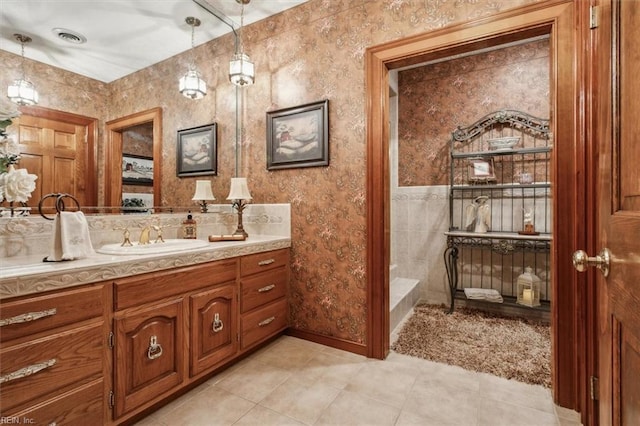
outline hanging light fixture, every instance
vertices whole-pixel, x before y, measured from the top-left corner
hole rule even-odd
[[[201,77],[195,66],[194,41],[194,28],[200,26],[201,22],[200,20],[194,17],[186,17],[185,22],[191,26],[191,59],[187,73],[179,79],[179,91],[186,97],[193,99],[201,99],[206,95],[207,91],[206,82]]]
[[[250,0],[236,0],[241,6],[240,31],[239,29],[238,39],[236,42],[236,51],[230,63],[229,78],[232,83],[237,86],[242,86],[254,84],[255,71],[253,62],[250,60],[249,56],[244,53],[242,34],[244,14],[244,6],[250,2]]]
[[[10,85],[8,86],[7,95],[12,102],[21,105],[33,105],[38,103],[38,93],[32,83],[25,78],[24,61],[25,58],[24,53],[24,44],[32,41],[31,37],[21,34],[13,34],[14,38],[21,43],[21,54],[22,60],[21,67],[22,77],[16,80]]]

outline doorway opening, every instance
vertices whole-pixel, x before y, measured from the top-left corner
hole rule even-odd
[[[112,207],[114,212],[119,212],[121,208],[134,209],[146,209],[162,205],[161,192],[162,146],[162,108],[155,108],[106,122],[105,170],[105,206]]]
[[[584,348],[584,339],[577,329],[580,309],[576,280],[572,270],[558,265],[571,265],[572,248],[581,237],[574,225],[581,212],[580,202],[573,197],[562,197],[562,195],[579,193],[574,177],[579,165],[574,152],[578,143],[576,124],[580,119],[575,95],[579,89],[572,52],[576,52],[573,30],[574,22],[574,11],[572,2],[556,4],[531,5],[482,20],[439,30],[370,48],[367,52],[367,120],[368,278],[368,327],[367,354],[371,357],[384,359],[389,349],[389,282],[391,221],[390,214],[389,109],[389,74],[391,70],[542,36],[549,36],[551,49],[550,60],[550,98],[552,102],[550,114],[551,129],[553,136],[552,173],[556,198],[553,208],[552,277],[551,318],[554,331],[552,342],[552,383],[554,400],[558,405],[579,410],[580,388],[583,372],[579,354]]]

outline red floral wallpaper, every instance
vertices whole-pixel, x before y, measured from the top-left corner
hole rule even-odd
[[[520,110],[541,118],[549,118],[549,78],[549,39],[524,44],[399,72],[398,81],[399,103],[398,122],[398,152],[399,160],[398,181],[400,186],[414,186],[447,185],[449,180],[449,153],[451,132],[458,126],[467,126],[489,113],[502,109]]]
[[[244,125],[238,150],[241,159],[238,174],[247,177],[255,203],[292,203],[292,278],[290,287],[291,325],[296,328],[357,343],[366,343],[366,266],[365,75],[363,58],[367,48],[389,41],[504,11],[536,0],[357,0],[311,0],[304,4],[249,26],[243,31],[245,50],[255,62],[257,73],[256,84],[241,90],[241,111]],[[50,85],[47,73],[61,73],[38,66],[26,70],[41,93],[42,106],[99,117],[102,122],[159,106],[163,107],[163,132],[162,203],[166,205],[190,205],[196,178],[176,178],[175,166],[176,130],[214,122],[218,123],[218,176],[211,177],[214,192],[220,203],[225,202],[230,178],[235,174],[235,87],[230,84],[226,75],[233,48],[231,36],[225,36],[196,48],[196,63],[209,87],[209,92],[203,100],[193,101],[178,94],[177,80],[188,69],[189,55],[179,55],[107,85],[71,75]],[[318,101],[329,99],[330,143],[330,165],[326,167],[266,171],[266,111]],[[17,73],[20,57],[11,54],[9,67],[1,54],[5,69]],[[80,90],[71,100],[61,100],[76,89]],[[100,150],[100,178],[105,158]],[[3,71],[2,84],[8,84],[8,79]]]

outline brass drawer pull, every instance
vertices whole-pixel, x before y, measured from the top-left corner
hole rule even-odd
[[[213,332],[217,333],[221,331],[223,329],[224,325],[222,320],[220,320],[219,315],[219,313],[215,313],[214,320],[212,324],[212,328]]]
[[[256,290],[260,293],[267,292],[273,290],[276,286],[275,284],[271,284]]]
[[[271,258],[272,259],[263,260],[258,262],[258,265],[261,266],[266,266],[271,264],[275,262],[275,259]]]
[[[271,317],[266,319],[258,323],[258,326],[261,327],[265,326],[269,324],[275,320],[275,316],[273,316]]]
[[[162,355],[163,351],[162,346],[158,343],[157,342],[157,336],[153,335],[150,339],[150,342],[147,355],[150,360],[153,360],[158,358]]]
[[[56,364],[56,359],[51,359],[47,361],[25,367],[13,372],[0,376],[0,384],[27,377],[39,372]]]
[[[6,326],[8,325],[29,322],[34,321],[42,318],[55,315],[57,311],[56,307],[51,309],[45,310],[37,312],[31,312],[19,315],[9,318],[0,320],[0,327]]]

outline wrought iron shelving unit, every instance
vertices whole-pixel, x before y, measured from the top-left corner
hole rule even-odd
[[[550,311],[550,247],[552,239],[550,164],[552,149],[552,136],[549,129],[549,121],[516,110],[502,110],[489,114],[467,127],[459,127],[452,133],[450,155],[449,229],[445,234],[447,241],[444,257],[451,297],[450,312],[454,309],[455,299],[465,299],[464,288],[479,288],[497,290],[502,297],[504,304],[527,309]],[[533,308],[516,304],[516,279],[529,265],[542,280],[540,295],[541,306]],[[489,141],[502,140],[507,137],[518,138],[514,146],[493,148]],[[524,233],[524,221],[533,222],[534,232]],[[483,200],[485,206],[481,218],[478,200]],[[477,227],[478,221],[488,222],[485,227]],[[474,212],[479,214],[471,221]],[[475,168],[479,163],[480,173]]]

